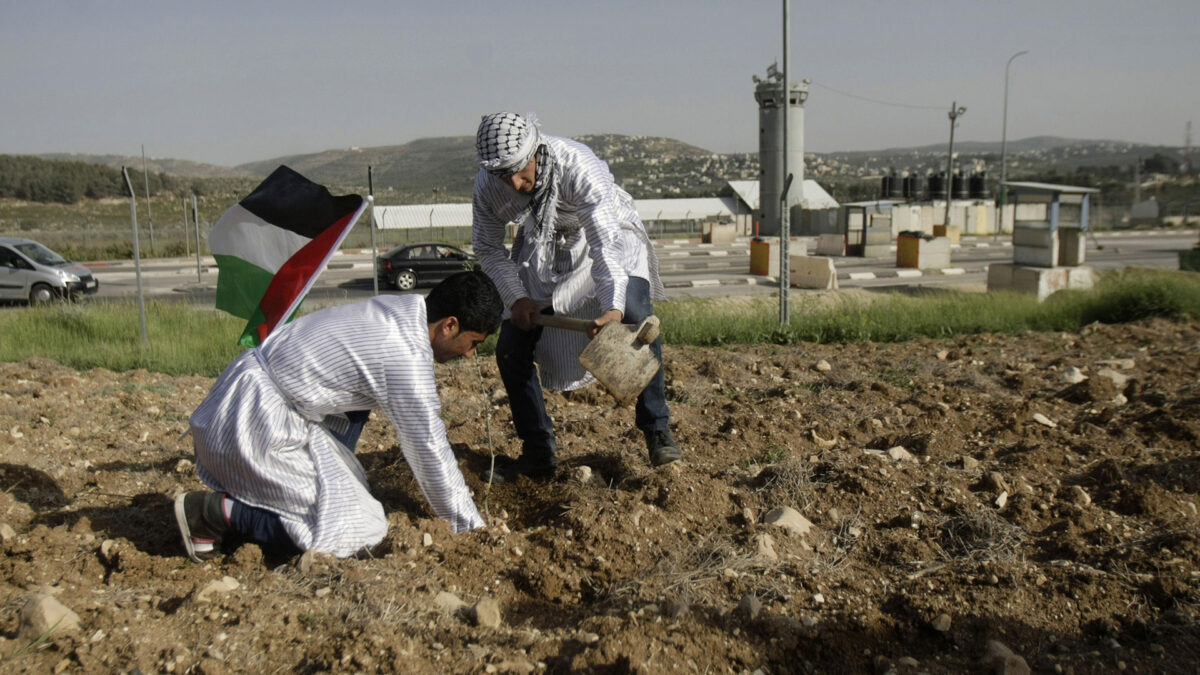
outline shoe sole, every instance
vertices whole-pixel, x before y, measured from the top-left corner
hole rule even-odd
[[[651,456],[651,464],[656,467],[663,466],[678,461],[681,457],[681,452],[677,452],[673,453],[660,453],[657,457]]]
[[[205,562],[196,553],[193,542],[191,540],[190,527],[188,526],[185,505],[185,498],[187,494],[186,492],[176,496],[174,508],[175,514],[178,527],[181,534],[184,546],[190,559],[195,562],[200,563]]]

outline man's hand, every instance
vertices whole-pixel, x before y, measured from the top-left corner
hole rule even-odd
[[[531,319],[532,315],[538,312],[538,307],[530,298],[525,297],[514,302],[510,309],[510,319],[513,325],[519,329],[527,332],[533,330],[534,326]]]
[[[616,309],[612,309],[601,315],[592,321],[587,332],[590,339],[594,339],[604,324],[614,321],[620,322],[623,317],[623,312]]]

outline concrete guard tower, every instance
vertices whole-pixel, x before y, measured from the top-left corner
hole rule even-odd
[[[782,74],[774,63],[768,67],[766,80],[754,75],[755,97],[759,107],[760,174],[759,181],[759,209],[755,214],[758,236],[779,237],[781,230],[781,198],[786,177],[783,173],[784,148],[781,130],[781,117],[784,107]],[[804,104],[808,95],[808,80],[791,83],[788,88],[790,95],[787,158],[788,168],[793,177],[789,192],[788,208],[794,207],[803,202],[804,168],[803,160],[804,138]]]

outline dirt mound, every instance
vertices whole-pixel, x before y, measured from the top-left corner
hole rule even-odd
[[[184,558],[170,509],[174,494],[199,487],[188,440],[179,438],[212,379],[69,369],[40,359],[0,367],[0,655],[8,672],[183,672],[302,671],[407,672],[666,672],[968,672],[1023,660],[1036,672],[1192,672],[1200,654],[1200,527],[1200,323],[1157,320],[1062,334],[990,335],[889,344],[665,349],[674,430],[685,461],[651,471],[631,409],[614,409],[600,389],[547,396],[563,452],[556,480],[486,487],[477,479],[493,452],[516,455],[506,402],[491,359],[439,367],[445,423],[477,499],[500,524],[458,537],[431,516],[383,418],[370,421],[358,451],[392,522],[391,534],[372,555],[346,561],[311,555],[274,561],[252,545],[205,565]],[[40,611],[60,628],[45,638],[30,617]]]

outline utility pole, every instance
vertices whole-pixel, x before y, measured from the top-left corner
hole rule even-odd
[[[788,133],[790,106],[790,84],[788,80],[789,52],[789,0],[783,0],[783,78],[782,83],[783,105],[781,118],[782,130],[782,167],[783,187],[781,196],[780,227],[780,308],[779,315],[780,325],[786,327],[790,321],[790,259],[789,250],[790,228],[790,212],[788,196],[792,180],[788,170]]]
[[[946,187],[947,191],[944,225],[947,229],[947,235],[949,234],[951,205],[953,194],[953,154],[954,132],[957,118],[966,112],[966,106],[957,106],[956,100],[952,105],[948,114],[950,121],[950,135],[947,165]]]

